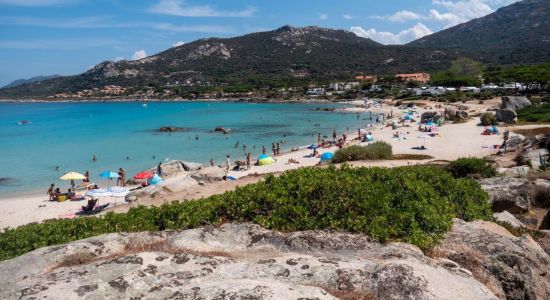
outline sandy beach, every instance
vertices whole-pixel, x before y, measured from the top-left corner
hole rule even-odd
[[[433,159],[420,161],[414,160],[365,161],[353,162],[353,166],[375,166],[390,167],[420,163],[424,163],[436,160],[452,160],[462,157],[484,157],[495,153],[494,145],[500,145],[502,141],[502,135],[480,135],[485,127],[479,126],[479,118],[475,117],[466,122],[455,124],[446,124],[440,128],[438,136],[434,137],[428,137],[418,130],[418,126],[415,121],[408,127],[400,127],[396,130],[382,125],[365,128],[365,132],[372,132],[375,140],[388,142],[392,145],[394,154],[420,154],[432,156]],[[167,201],[193,199],[204,197],[234,189],[236,186],[243,185],[261,180],[265,174],[282,172],[301,167],[314,166],[318,164],[319,158],[310,157],[311,151],[302,146],[300,150],[283,154],[277,157],[276,163],[268,166],[255,166],[249,171],[232,171],[228,174],[238,179],[234,181],[229,181],[196,187],[182,193],[166,195],[149,203],[139,203],[149,205],[158,205]],[[43,193],[35,194],[10,196],[0,200],[0,209],[3,213],[3,218],[0,218],[0,228],[15,227],[32,222],[40,222],[47,219],[68,217],[77,212],[87,201],[65,202],[53,202],[47,201],[46,188]],[[465,104],[469,109],[470,115],[482,112],[500,103],[500,100],[490,100],[481,105],[473,101]],[[128,209],[131,205],[125,204],[124,199],[107,198],[101,200],[101,204],[112,203],[111,211],[122,212]],[[394,118],[398,118],[400,114],[396,107],[384,106],[376,109],[355,107],[352,111],[373,111],[373,114],[393,110]],[[428,111],[427,107],[435,107],[435,103],[420,101],[414,119],[419,122],[421,113]],[[355,139],[358,132],[350,130],[348,136],[349,144],[360,144]],[[337,147],[318,150],[320,154],[327,152],[335,152]],[[400,139],[392,138],[395,131],[399,132]],[[412,148],[424,145],[426,150],[416,150]],[[287,163],[291,159],[300,163]],[[513,128],[521,128],[520,125]],[[501,131],[506,127],[500,127]]]

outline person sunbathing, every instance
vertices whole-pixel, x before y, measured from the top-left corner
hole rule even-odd
[[[287,163],[287,165],[290,164],[300,164],[299,161],[295,160],[294,158],[290,158]]]

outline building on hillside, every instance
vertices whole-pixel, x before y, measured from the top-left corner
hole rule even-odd
[[[376,83],[377,79],[377,76],[375,75],[368,75],[362,76],[364,75],[358,75],[360,76],[356,76],[355,79],[361,81],[370,81],[374,83]]]
[[[397,78],[404,81],[409,82],[415,81],[416,82],[420,83],[425,84],[430,81],[430,74],[426,73],[413,73],[411,74],[397,74],[396,77]]]
[[[325,94],[325,89],[323,88],[311,88],[305,93],[309,96],[321,96]]]

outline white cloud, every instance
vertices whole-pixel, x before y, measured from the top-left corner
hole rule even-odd
[[[324,20],[328,19],[328,15],[326,14],[320,14],[319,18],[320,20]]]
[[[174,47],[178,47],[185,44],[185,42],[181,41],[179,41],[175,43],[171,46]]]
[[[256,11],[256,8],[250,6],[238,11],[222,11],[208,5],[188,5],[186,1],[182,0],[160,0],[157,4],[150,8],[149,12],[176,16],[189,17],[252,17]]]
[[[139,51],[135,51],[132,56],[132,60],[139,60],[144,58],[148,56],[147,55],[145,51],[146,50],[137,50]]]
[[[407,10],[403,10],[397,12],[392,15],[386,16],[376,16],[370,17],[374,19],[387,20],[394,22],[404,22],[412,20],[417,20],[423,18],[418,14]]]
[[[29,26],[56,28],[137,28],[146,28],[165,31],[180,32],[222,33],[236,33],[233,27],[221,25],[175,25],[171,23],[139,22],[117,22],[108,17],[94,17],[69,18],[63,19],[24,17],[0,17],[0,24],[8,25]]]
[[[432,0],[432,4],[446,10],[444,13],[436,9],[431,9],[427,18],[445,23],[445,27],[450,27],[477,18],[485,16],[494,12],[496,8],[518,2],[518,0],[462,0],[458,1],[436,0]]]
[[[27,7],[39,7],[54,6],[66,4],[73,2],[75,1],[71,0],[0,0],[0,5],[26,6]]]
[[[349,20],[353,19],[353,16],[346,14],[342,15],[343,18],[347,20]]]
[[[350,28],[350,31],[361,37],[368,38],[383,44],[404,44],[409,42],[420,38],[433,33],[432,30],[427,27],[421,23],[417,23],[417,24],[396,34],[389,32],[384,32],[378,31],[373,28],[366,30],[358,26]]]

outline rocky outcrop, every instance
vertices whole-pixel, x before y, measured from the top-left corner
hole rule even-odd
[[[494,218],[498,221],[507,223],[517,228],[525,228],[525,225],[510,213],[508,211],[505,211],[501,212],[492,214]]]
[[[434,122],[437,122],[441,117],[439,113],[437,112],[424,112],[421,116],[421,122],[424,123],[425,123],[431,120]]]
[[[457,121],[463,121],[468,119],[469,117],[469,115],[467,111],[448,107],[449,108],[445,108],[445,118],[446,120]]]
[[[480,179],[479,181],[483,190],[489,194],[493,211],[500,212],[506,210],[514,214],[520,214],[528,211],[532,202],[534,199],[534,191],[528,180],[523,178],[501,177]]]
[[[452,229],[433,253],[437,256],[452,260],[471,271],[474,277],[487,286],[501,299],[550,299],[550,256],[528,235],[517,237],[512,235],[504,228],[489,222],[477,221],[468,223],[461,220],[455,219]]]
[[[525,137],[521,135],[511,135],[507,142],[507,147],[510,148],[514,148],[518,146],[523,144],[525,141]]]
[[[175,193],[182,192],[194,187],[198,186],[199,183],[188,175],[181,175],[165,179],[162,183],[158,184],[158,187],[162,188],[170,192]]]
[[[225,176],[226,176],[225,171],[225,170],[219,167],[213,166],[211,167],[207,167],[200,170],[196,172],[191,175],[192,178],[199,182],[210,183],[218,182],[224,180]]]
[[[543,159],[549,155],[549,151],[545,148],[541,148],[539,149],[532,149],[525,151],[522,155],[524,160],[526,161],[530,161],[531,167],[535,170],[539,170],[542,164],[541,163],[541,158]]]
[[[514,110],[507,108],[505,109],[497,109],[495,113],[496,118],[498,122],[503,122],[509,124],[517,123],[517,114]]]
[[[513,111],[517,111],[517,110],[531,106],[532,104],[528,99],[527,97],[523,96],[505,96],[501,98],[502,103],[501,104],[501,109],[509,109]]]
[[[451,259],[426,257],[417,247],[400,243],[379,244],[363,235],[317,231],[281,233],[246,224],[238,225],[226,224],[218,228],[208,227],[178,232],[112,234],[96,237],[65,245],[39,249],[19,257],[0,263],[0,297],[4,299],[18,298],[23,299],[59,298],[68,299],[172,298],[185,299],[336,299],[335,295],[353,295],[355,299],[497,299],[495,294],[472,276],[471,272]],[[542,255],[538,257],[527,241],[522,242],[515,238],[505,237],[497,241],[513,248],[510,253],[516,254],[520,245],[525,247],[528,258],[535,259],[531,262],[518,259],[533,274],[533,280],[543,277],[531,265],[538,263],[541,269],[547,263]],[[521,270],[513,271],[503,262],[507,257],[499,257],[496,262],[487,261],[488,266],[498,266],[510,272],[510,280],[525,280],[526,285],[512,290],[525,289],[525,295],[538,295],[547,283],[527,281]],[[486,238],[485,233],[476,233],[476,237]],[[448,237],[447,246],[454,240]],[[473,247],[479,243],[474,238]],[[492,270],[497,275],[500,270]]]

